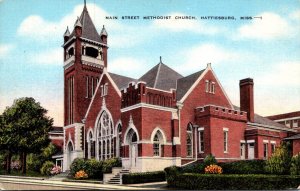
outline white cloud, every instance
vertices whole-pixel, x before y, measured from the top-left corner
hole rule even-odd
[[[300,61],[287,61],[289,62],[285,62],[274,65],[271,69],[262,76],[257,77],[257,82],[262,85],[275,86],[286,86],[284,87],[291,86],[300,87],[300,75],[299,77],[300,71]]]
[[[204,68],[203,67],[208,63],[212,63],[213,65],[222,63],[230,61],[235,61],[239,60],[241,56],[235,51],[232,51],[219,46],[215,44],[212,44],[209,43],[205,44],[201,44],[197,46],[191,48],[191,49],[181,53],[184,57],[186,61],[183,65],[180,65],[175,68],[177,71],[181,71],[183,73],[187,73],[193,71],[197,71]]]
[[[122,58],[117,58],[113,60],[109,63],[109,71],[122,75],[135,78],[141,77],[137,75],[141,75],[144,71],[145,73],[145,65],[144,61],[135,58],[127,57],[120,57]]]
[[[38,15],[32,15],[24,19],[18,29],[18,35],[23,36],[29,37],[38,41],[42,40],[47,41],[54,39],[61,39],[68,25],[71,33],[75,22],[77,17],[81,14],[84,5],[77,5],[73,10],[73,12],[67,15],[60,20],[53,22],[45,19]],[[118,29],[121,26],[115,21],[108,20],[110,21],[105,20],[105,16],[109,14],[98,6],[94,4],[87,4],[88,11],[95,25],[96,29],[101,30],[103,24],[107,26],[112,30]]]
[[[4,58],[6,56],[11,52],[14,47],[14,45],[10,44],[0,44],[0,58]]]
[[[289,16],[290,18],[296,20],[300,21],[300,10],[299,10],[292,12]]]
[[[250,24],[246,24],[242,26],[238,29],[238,38],[241,39],[254,39],[267,40],[271,40],[276,38],[287,37],[291,35],[294,32],[293,29],[288,22],[288,21],[283,18],[279,15],[274,13],[268,12],[264,12],[264,13],[257,15],[262,17],[262,19],[253,19]]]
[[[62,62],[63,64],[63,51],[59,48],[55,48],[57,49],[44,50],[40,52],[34,53],[32,53],[28,54],[28,58],[31,63],[43,65],[61,65]]]
[[[158,19],[153,22],[154,27],[160,28],[163,29],[167,29],[174,32],[182,32],[187,31],[204,34],[213,34],[218,33],[220,29],[216,27],[210,26],[208,25],[193,19],[175,19],[175,16],[182,16],[180,17],[188,16],[182,13],[171,13],[166,15],[171,16],[171,19],[167,19],[161,20]]]

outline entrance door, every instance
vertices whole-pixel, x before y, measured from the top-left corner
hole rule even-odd
[[[131,146],[130,152],[131,154],[130,155],[131,167],[136,167],[136,163],[137,151],[137,144],[135,143],[134,142]]]
[[[254,159],[254,143],[249,143],[248,148],[248,159]]]

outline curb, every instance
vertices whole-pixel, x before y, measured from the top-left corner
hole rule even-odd
[[[44,180],[48,178],[46,177],[35,177],[21,176],[6,175],[0,175],[0,178],[5,178],[18,179],[22,179],[29,180],[27,179],[32,180]]]

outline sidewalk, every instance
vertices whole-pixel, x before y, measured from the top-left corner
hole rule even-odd
[[[167,183],[163,182],[149,183],[141,184],[121,185],[113,185],[90,183],[69,182],[63,182],[60,180],[53,180],[40,178],[30,177],[25,177],[5,176],[1,175],[0,178],[0,182],[7,183],[16,183],[30,185],[34,185],[53,186],[70,188],[89,189],[100,189],[111,190],[109,189],[118,190],[148,190],[163,189],[163,186]]]

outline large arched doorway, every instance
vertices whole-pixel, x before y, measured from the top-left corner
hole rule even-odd
[[[97,124],[96,130],[97,128],[96,149],[97,153],[96,154],[96,158],[99,160],[103,160],[111,158],[115,156],[115,152],[113,136],[114,133],[112,119],[108,112],[104,111],[101,114]]]

